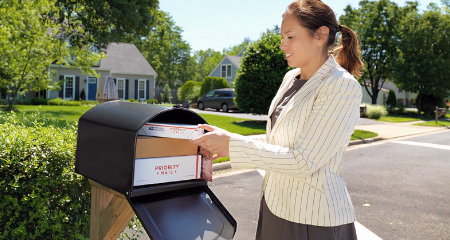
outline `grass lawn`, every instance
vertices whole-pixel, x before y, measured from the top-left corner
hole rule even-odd
[[[209,114],[199,114],[210,124],[219,127],[231,132],[243,135],[266,134],[266,121],[255,121],[247,119],[220,116]],[[40,111],[39,112],[43,115],[54,118],[61,119],[65,119],[71,121],[76,121],[88,110],[94,106],[56,106],[44,105],[40,106],[32,105],[16,105],[14,106],[19,112],[28,113]],[[376,133],[359,130],[356,130],[350,139],[352,140],[371,138],[378,136]],[[219,158],[213,163],[229,161],[229,158]]]
[[[378,134],[373,132],[361,130],[355,130],[351,137],[351,140],[357,140],[364,139],[373,138],[378,136]]]
[[[437,124],[436,125],[436,121],[432,120],[434,121],[430,121],[423,123],[418,123],[413,125],[426,126],[432,126],[437,127],[448,126],[446,127],[450,126],[450,121],[448,120],[438,120]]]
[[[407,111],[407,112],[401,115],[398,115],[390,114],[386,116],[380,118],[378,121],[390,122],[395,123],[407,122],[416,121],[422,121],[420,120],[427,121],[435,119],[433,118],[435,117],[431,118],[427,116],[417,116],[417,111],[413,112],[414,111]],[[447,118],[450,118],[450,113],[448,113],[444,116]]]

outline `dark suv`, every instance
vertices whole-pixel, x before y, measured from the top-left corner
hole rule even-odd
[[[238,110],[238,109],[233,101],[235,96],[234,91],[234,89],[230,88],[225,88],[221,89],[217,89],[210,91],[203,96],[198,99],[197,101],[197,105],[200,110],[202,110],[206,108],[209,108],[216,109],[218,112],[221,108],[224,112],[228,112],[228,110]]]

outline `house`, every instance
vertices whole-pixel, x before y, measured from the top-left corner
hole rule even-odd
[[[95,97],[98,86],[99,80],[102,76],[112,76],[116,84],[118,91],[119,99],[130,99],[132,98],[142,100],[155,98],[155,86],[157,74],[153,68],[143,56],[134,44],[124,43],[110,43],[106,49],[107,59],[101,60],[98,66],[92,66],[101,77],[97,78],[82,73],[81,69],[72,69],[68,66],[52,64],[48,67],[48,71],[55,70],[57,73],[53,80],[54,83],[65,79],[60,91],[45,90],[38,92],[30,92],[26,94],[25,98],[42,97],[48,99],[57,98],[59,97],[67,100],[80,98],[80,93],[85,89],[86,100],[96,100]]]
[[[245,51],[246,47],[244,47],[237,55],[237,56],[226,55],[221,61],[208,76],[213,77],[221,77],[225,78],[230,85],[231,88],[233,88],[234,82],[236,76],[237,70],[238,70],[240,66],[240,62],[242,58],[243,52]]]
[[[399,89],[395,84],[391,82],[386,82],[388,83],[384,83],[378,94],[377,103],[377,105],[386,105],[386,103],[388,96],[389,90],[391,90],[392,89],[395,93],[397,99],[397,103],[398,105],[402,105],[406,107],[415,107],[415,100],[418,94],[417,93],[407,92],[404,90]],[[363,94],[362,99],[362,103],[372,103],[372,100],[364,86],[362,86],[362,92]],[[368,85],[369,90],[370,89],[370,85]]]

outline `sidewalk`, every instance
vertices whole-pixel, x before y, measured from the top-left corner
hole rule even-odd
[[[373,132],[378,134],[378,136],[374,138],[370,139],[358,140],[354,140],[349,143],[349,146],[360,144],[368,143],[376,141],[385,140],[402,137],[415,135],[420,134],[441,131],[450,129],[445,127],[439,127],[421,126],[413,125],[411,124],[426,122],[424,121],[416,121],[412,122],[396,123],[381,122],[376,124],[364,125],[357,125],[356,128],[358,130],[363,130]],[[231,168],[231,162],[224,162],[222,163],[213,164],[213,171],[218,171],[227,169]],[[255,137],[265,137],[265,133],[260,135],[252,135]]]

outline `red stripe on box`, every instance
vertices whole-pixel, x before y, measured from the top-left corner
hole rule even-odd
[[[165,125],[149,124],[144,124],[150,126],[155,126],[170,127],[182,128],[187,129],[194,129],[197,131],[199,130],[196,130],[198,128],[190,127],[184,127],[173,125]]]

